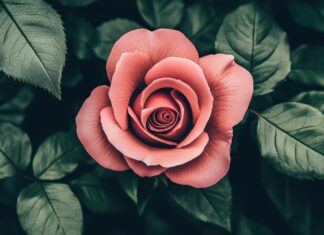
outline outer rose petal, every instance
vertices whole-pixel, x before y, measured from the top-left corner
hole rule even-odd
[[[204,73],[214,98],[213,110],[210,122],[212,121],[215,127],[224,130],[228,130],[238,123],[242,120],[250,102],[253,92],[253,81],[250,73],[242,67],[236,64],[232,55],[218,54],[214,55],[210,55],[200,58],[200,65]]]
[[[159,29],[154,31],[150,31],[145,29],[137,29],[129,32],[123,35],[114,45],[108,58],[106,68],[109,79],[111,80],[115,71],[116,65],[121,56],[125,52],[142,52],[148,54],[153,64],[154,64],[165,58],[173,56],[178,57],[186,58],[195,62],[198,63],[199,59],[198,53],[194,45],[180,32],[176,30],[166,29]]]
[[[148,166],[143,163],[144,162],[137,161],[127,157],[125,157],[125,159],[131,169],[137,174],[142,177],[150,177],[154,176],[159,175],[165,171],[167,169],[160,166]]]
[[[105,107],[101,112],[101,122],[105,133],[110,143],[124,155],[135,160],[140,161],[144,163],[149,166],[154,166],[159,165],[166,168],[175,166],[183,164],[195,158],[201,154],[207,144],[209,139],[207,133],[203,132],[196,140],[189,145],[180,149],[174,148],[169,149],[157,148],[147,145],[137,139],[133,134],[128,131],[124,131],[119,127],[114,118],[112,108],[110,107]]]
[[[108,96],[108,92],[109,88],[106,86],[99,86],[93,90],[89,98],[85,101],[80,110],[76,118],[77,134],[81,142],[91,157],[102,166],[109,169],[114,170],[121,171],[125,170],[129,168],[127,164],[121,154],[108,142],[107,138],[103,132],[100,120],[100,111],[105,107],[110,106]]]
[[[148,85],[152,83],[156,80],[165,77],[169,77],[180,80],[190,86],[197,94],[200,107],[200,114],[192,130],[187,136],[178,146],[179,149],[189,144],[197,138],[204,130],[210,117],[212,111],[213,105],[213,97],[210,91],[210,89],[203,72],[199,66],[191,61],[183,58],[170,57],[161,61],[153,66],[147,73],[145,77],[145,83]]]
[[[180,166],[168,169],[165,174],[170,180],[178,184],[188,185],[199,188],[208,187],[216,183],[226,175],[229,169],[230,161],[230,148],[232,135],[230,132],[227,137],[221,136],[223,137],[218,136],[215,134],[210,135],[210,140],[204,151],[202,155],[192,161]]]
[[[143,78],[148,70],[151,66],[150,60],[148,56],[142,53],[125,53],[121,55],[120,59],[117,64],[115,73],[114,74],[109,93],[110,101],[114,111],[115,118],[120,126],[123,130],[127,130],[128,126],[128,121],[127,112],[131,96],[132,96],[135,90],[144,85]]]

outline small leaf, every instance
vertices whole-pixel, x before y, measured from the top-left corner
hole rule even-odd
[[[77,7],[86,6],[97,1],[98,0],[58,0],[62,5],[67,6]]]
[[[185,13],[180,25],[180,29],[195,45],[200,54],[205,54],[214,52],[214,43],[216,35],[224,17],[224,15],[219,8],[210,7],[213,2],[206,0],[197,2],[190,6],[186,8]]]
[[[323,190],[323,182],[316,182],[300,180],[295,179],[282,174],[269,165],[263,162],[261,173],[261,180],[269,197],[279,212],[296,235],[322,235],[324,232],[324,225],[322,222],[324,219],[324,203],[323,199],[324,195]]]
[[[124,34],[130,31],[142,27],[133,21],[125,19],[116,19],[104,23],[97,27],[96,32],[94,37],[94,41],[92,45],[95,53],[98,58],[105,60],[107,60],[109,54],[115,42]]]
[[[63,79],[62,83],[63,87],[68,88],[72,88],[76,86],[82,81],[83,77],[83,76],[80,70],[79,64],[76,58],[71,58],[67,60],[67,63],[63,71]]]
[[[290,52],[286,34],[276,23],[268,12],[260,5],[255,2],[243,5],[233,12],[226,16],[216,38],[215,47],[217,52],[225,53],[234,55],[237,62],[251,72],[254,80],[254,95],[263,95],[272,92],[276,85],[284,79],[288,74],[290,70]]]
[[[291,56],[292,58],[292,69],[288,77],[297,82],[301,83],[305,85],[310,86],[324,87],[324,56],[323,58],[324,50],[324,46],[316,46],[302,45],[293,51]]]
[[[28,135],[16,127],[11,124],[7,123],[1,123],[0,126],[0,179],[12,176],[25,170],[30,162],[32,149],[30,141]]]
[[[130,171],[126,171],[128,172],[123,172],[119,174],[118,175],[118,180],[122,187],[125,192],[136,205],[138,202],[138,193],[139,179],[135,174]]]
[[[75,135],[70,133],[58,132],[48,138],[41,144],[36,153],[33,162],[33,168],[34,176],[39,179],[48,180],[54,180],[62,178],[69,173],[73,172],[77,167],[80,160],[83,156],[84,152],[82,147]]]
[[[307,92],[304,92],[299,94],[292,99],[292,101],[307,104],[316,108],[322,112],[324,115],[324,91],[311,91]]]
[[[184,10],[184,5],[182,0],[175,0],[171,1],[167,0],[137,0],[137,6],[141,15],[146,22],[151,26],[155,28],[173,28],[179,24],[183,16]]]
[[[19,219],[21,225],[28,235],[48,234],[61,234],[65,235],[70,234],[82,234],[83,226],[83,217],[80,203],[68,186],[64,184],[50,183],[36,184],[34,183],[24,188],[19,194],[17,202],[17,212]]]
[[[261,155],[271,163],[275,168],[283,173],[297,178],[310,179],[324,179],[324,116],[320,111],[308,105],[293,102],[279,104],[272,107],[257,115],[258,116],[257,133],[258,142]]]
[[[30,105],[34,98],[34,95],[30,88],[24,87],[13,97],[13,98],[6,103],[1,105],[0,106],[0,121],[8,122],[17,125],[21,125],[24,120],[25,114],[24,112],[26,108]]]
[[[124,209],[123,205],[119,201],[113,193],[112,189],[109,185],[104,183],[103,181],[91,174],[86,174],[80,178],[71,182],[71,186],[83,204],[92,211],[96,213],[112,213],[119,212]]]
[[[48,4],[41,0],[0,0],[0,41],[2,52],[0,63],[0,70],[9,75],[21,81],[38,86],[47,90],[58,98],[61,96],[60,89],[60,83],[63,66],[65,62],[65,54],[66,50],[65,37],[61,20],[58,14]]]
[[[229,231],[231,230],[231,224],[230,220],[232,203],[231,188],[229,181],[227,177],[226,177],[216,184],[208,188],[194,188],[187,186],[178,185],[172,184],[169,191],[172,200],[181,208],[190,215],[201,221],[211,223],[221,227]]]
[[[70,16],[67,20],[67,26],[66,24],[67,32],[67,36],[69,41],[72,48],[72,51],[78,59],[90,59],[94,56],[91,45],[91,40],[94,34],[94,29],[92,26],[85,18],[79,17]]]
[[[238,232],[237,235],[274,235],[274,234],[270,229],[263,225],[255,221],[254,221],[243,215],[240,217],[238,228]]]
[[[324,6],[323,1],[316,1],[291,0],[287,1],[289,11],[294,20],[299,24],[305,27],[324,32]]]

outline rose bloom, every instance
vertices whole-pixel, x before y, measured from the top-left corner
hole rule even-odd
[[[216,183],[225,176],[229,169],[230,161],[230,149],[233,133],[232,128],[241,121],[246,111],[253,92],[253,81],[250,73],[242,67],[236,64],[232,55],[216,54],[205,56],[200,58],[194,45],[179,31],[167,29],[160,29],[153,32],[142,28],[128,32],[115,43],[108,58],[106,68],[110,86],[105,85],[95,88],[88,99],[83,104],[76,119],[78,137],[90,156],[103,167],[117,171],[122,171],[130,169],[140,176],[153,176],[164,174],[172,181],[176,183],[196,187],[207,187]]]

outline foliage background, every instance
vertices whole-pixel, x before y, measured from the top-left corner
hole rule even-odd
[[[174,1],[158,0],[137,1],[129,0],[108,1],[102,0],[50,0],[46,1],[62,18],[67,44],[66,64],[63,69],[62,82],[62,96],[60,101],[46,91],[24,83],[32,83],[60,96],[42,83],[42,76],[16,75],[22,61],[17,60],[15,72],[8,68],[6,55],[13,49],[4,43],[8,27],[3,19],[5,14],[4,6],[17,1],[28,6],[32,1],[0,0],[0,127],[0,234],[131,234],[175,234],[300,235],[324,235],[324,206],[323,119],[324,53],[324,2],[320,0],[305,1],[299,0],[279,1],[273,0],[254,2],[239,0]],[[74,120],[80,106],[95,86],[108,83],[105,70],[105,60],[114,41],[125,32],[138,27],[153,28],[166,27],[177,28],[186,34],[196,45],[201,56],[211,53],[222,52],[234,54],[238,62],[249,69],[254,76],[257,90],[245,119],[234,131],[235,135],[232,148],[232,161],[229,174],[224,180],[207,190],[174,185],[163,177],[140,179],[131,172],[117,173],[102,169],[87,156],[75,136]],[[293,100],[309,105],[294,104],[292,112],[286,104],[282,104],[280,118],[290,120],[291,125],[310,130],[303,133],[272,121],[283,130],[279,137],[270,134],[276,126],[261,122],[268,109],[271,115],[275,110],[274,105]],[[264,147],[275,145],[277,153],[268,153]],[[282,141],[288,136],[294,136],[294,143]],[[65,43],[59,40],[60,46],[58,50],[65,52]],[[288,167],[283,167],[282,155],[289,162]],[[53,79],[59,84],[60,75],[53,75]],[[44,2],[40,0],[33,3],[43,6]],[[296,147],[298,151],[291,155],[290,150]],[[251,60],[243,59],[247,53]],[[247,3],[246,7],[235,10]],[[56,65],[64,64],[64,59]],[[248,48],[252,45],[252,53]]]

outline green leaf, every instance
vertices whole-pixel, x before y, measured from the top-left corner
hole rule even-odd
[[[142,215],[146,209],[154,194],[155,190],[158,186],[159,182],[157,177],[153,177],[155,178],[142,178],[139,183],[138,188],[137,199],[138,197],[137,206],[137,210],[139,215]]]
[[[72,51],[77,58],[82,60],[85,59],[91,59],[94,55],[92,50],[91,41],[92,38],[94,34],[94,29],[92,26],[85,18],[79,17],[70,16],[67,20],[67,24],[66,26],[67,30],[67,34],[68,40],[70,40]]]
[[[58,14],[47,4],[41,0],[0,0],[0,42],[2,53],[0,61],[0,70],[9,75],[21,81],[38,86],[47,90],[58,98],[61,96],[60,89],[60,83],[62,70],[65,62],[65,54],[66,50],[65,37],[61,20]]]
[[[24,188],[20,193],[17,200],[17,212],[19,219],[21,225],[28,235],[48,234],[58,234],[62,235],[73,234],[82,234],[83,226],[83,217],[80,203],[68,186],[64,184],[52,183],[48,183],[38,184],[34,183]]]
[[[62,83],[63,87],[68,88],[73,88],[79,84],[82,81],[83,77],[82,73],[81,73],[79,64],[76,58],[69,58],[67,61],[67,63],[63,71],[63,79]]]
[[[214,52],[214,43],[216,35],[224,17],[220,9],[212,7],[213,2],[206,0],[197,2],[192,5],[187,7],[182,21],[181,20],[180,29],[195,45],[200,54],[205,54]]]
[[[324,32],[324,2],[322,1],[318,1],[296,0],[290,0],[288,1],[287,2],[289,11],[293,19],[299,24],[305,27]]]
[[[270,229],[263,225],[255,221],[254,221],[243,215],[241,215],[239,220],[238,231],[237,235],[274,235],[274,234]]]
[[[310,179],[324,179],[324,116],[320,111],[308,105],[292,102],[290,103],[284,103],[276,105],[258,114],[257,133],[257,137],[260,151],[262,156],[266,159],[277,169],[283,173],[297,178]]]
[[[2,72],[0,70],[0,104],[7,102],[7,101],[13,97],[13,95],[17,93],[21,87],[21,86],[17,85],[19,84],[12,79],[11,79],[6,75]]]
[[[299,180],[283,175],[267,164],[263,162],[261,179],[267,193],[275,206],[279,212],[287,222],[296,235],[320,235],[324,234],[324,225],[322,222],[324,219],[324,203],[323,199],[324,195],[323,190],[323,183],[315,183],[317,182]]]
[[[292,69],[288,77],[297,82],[301,83],[305,85],[310,86],[324,87],[324,56],[323,58],[324,50],[324,46],[316,46],[302,45],[293,51],[291,56],[292,58]]]
[[[30,141],[28,135],[18,128],[8,123],[1,123],[0,126],[0,179],[12,176],[25,170],[30,162],[32,149]]]
[[[233,12],[226,16],[216,38],[215,47],[217,52],[225,53],[234,55],[237,62],[251,72],[254,80],[254,95],[263,95],[272,92],[277,84],[287,76],[290,70],[290,52],[286,34],[276,23],[270,14],[259,4],[253,2],[248,4],[243,5]]]
[[[74,191],[81,201],[87,208],[96,213],[112,213],[119,212],[125,208],[123,206],[118,199],[113,193],[112,187],[105,183],[100,179],[92,174],[85,174],[78,179],[71,182],[71,186]]]
[[[167,0],[137,0],[137,6],[140,13],[144,20],[151,26],[155,28],[173,28],[177,26],[180,22],[183,16],[184,10],[184,5],[182,0],[175,0],[171,1]]]
[[[134,173],[130,171],[126,171],[119,174],[118,175],[118,179],[120,184],[125,192],[134,203],[137,204],[138,202],[138,193],[139,179]]]
[[[58,0],[62,5],[67,6],[77,7],[86,6],[97,1],[98,0]]]
[[[24,87],[13,97],[13,98],[6,103],[1,105],[0,106],[0,121],[8,122],[17,125],[21,125],[24,120],[25,114],[24,112],[26,108],[30,105],[34,98],[34,95],[30,88]]]
[[[294,97],[292,100],[293,101],[310,105],[316,108],[322,112],[324,115],[324,91],[311,91],[307,92],[303,92]]]
[[[70,133],[58,132],[48,138],[41,144],[36,153],[33,162],[33,168],[34,176],[39,179],[48,180],[56,180],[62,178],[69,173],[73,172],[77,167],[80,160],[83,156],[84,152],[82,147],[75,135]]]
[[[231,230],[231,219],[230,221],[232,203],[231,188],[229,181],[227,177],[224,177],[221,181],[214,185],[210,187],[206,188],[195,188],[186,186],[171,184],[169,192],[172,200],[181,208],[190,215],[201,221],[211,223],[219,226],[229,231]]]
[[[133,21],[125,19],[116,19],[106,22],[105,22],[96,28],[96,32],[94,37],[94,41],[92,45],[95,53],[98,58],[105,60],[107,60],[109,54],[115,42],[124,34],[130,31],[142,27]]]

